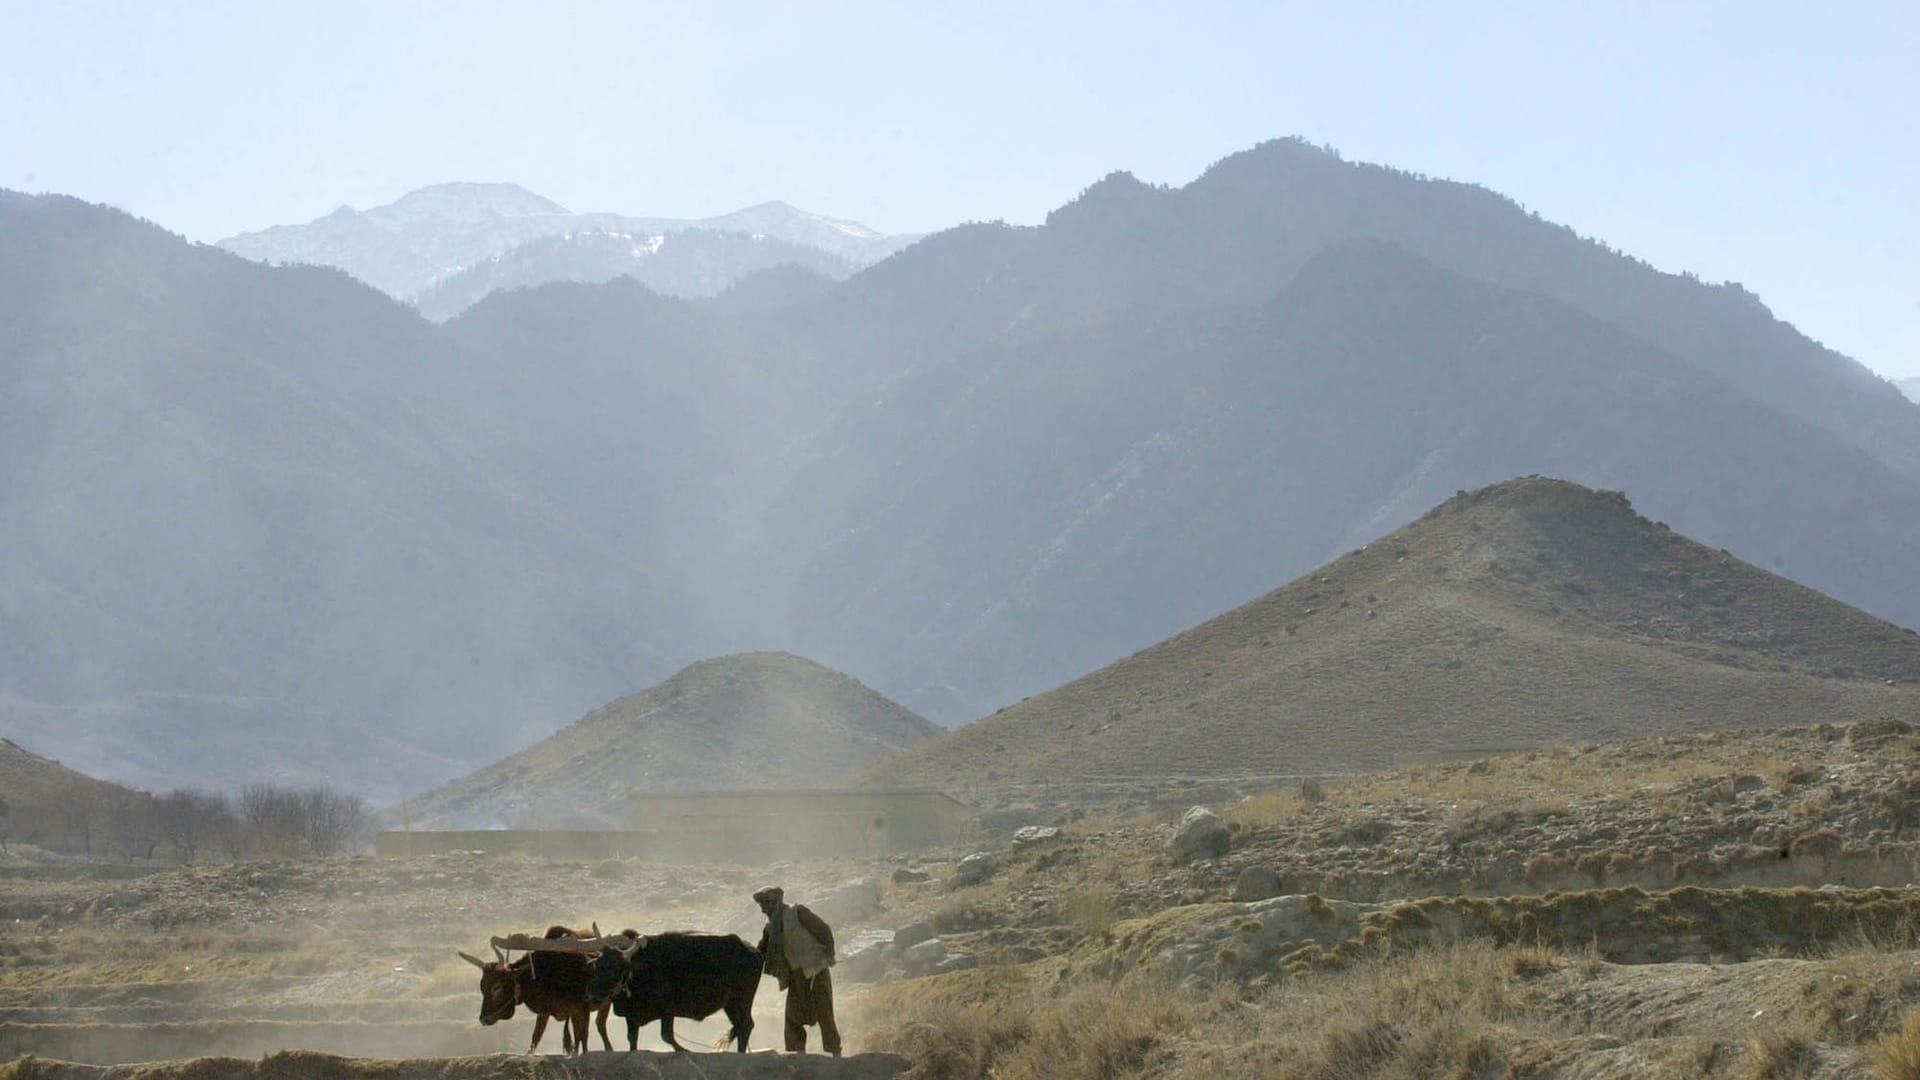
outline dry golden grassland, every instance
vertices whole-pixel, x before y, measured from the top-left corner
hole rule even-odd
[[[836,977],[848,1049],[899,1051],[917,1077],[1911,1078],[1920,1059],[1920,890],[1911,881],[1920,761],[1915,732],[1900,723],[1570,745],[1321,781],[1214,808],[1232,824],[1225,853],[1179,861],[1166,849],[1175,811],[1083,813],[1046,842],[990,842],[995,869],[976,885],[945,883],[970,847],[907,860],[774,867],[670,867],[470,854],[176,869],[130,880],[0,883],[0,1040],[24,1051],[80,1046],[93,1060],[343,1046],[373,1056],[445,1056],[524,1049],[530,1021],[481,1030],[472,971],[455,948],[485,953],[487,936],[591,919],[616,927],[739,930],[752,939],[756,914],[745,896],[773,875],[803,898],[862,875],[880,881],[878,912],[834,924],[850,942],[860,931],[926,921],[951,951],[979,967],[920,979]],[[1877,889],[1633,884],[1632,874],[1671,875],[1721,844],[1734,854],[1716,856],[1731,874],[1749,857],[1816,887],[1863,859],[1901,882]],[[1530,885],[1522,868],[1537,860],[1583,861],[1605,872],[1578,888]],[[1247,869],[1271,868],[1288,884],[1278,896],[1235,903],[1236,880]],[[759,1049],[779,1045],[779,996],[770,983],[757,1008]],[[274,1069],[356,1076],[299,1054],[275,1057]],[[15,1065],[0,1080],[46,1080],[51,1064]],[[1351,892],[1300,887],[1317,874]],[[504,1064],[563,1075],[516,1057]],[[718,1031],[682,1030],[691,1045]]]
[[[1614,966],[1587,952],[1561,954],[1538,946],[1467,941],[1448,946],[1390,952],[1347,967],[1303,973],[1281,984],[1243,991],[1176,984],[1142,973],[1109,982],[1062,982],[1048,969],[1000,968],[885,987],[866,1001],[865,1014],[883,1017],[869,1044],[903,1053],[915,1062],[912,1080],[971,1080],[982,1077],[1153,1078],[1278,1077],[1302,1080],[1398,1080],[1411,1077],[1592,1077],[1753,1080],[1764,1077],[1869,1077],[1902,1080],[1920,1075],[1920,1013],[1911,1008],[1920,955],[1866,948],[1819,959],[1769,961],[1750,971],[1703,965]]]

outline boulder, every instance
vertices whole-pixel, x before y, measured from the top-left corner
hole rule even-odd
[[[1280,895],[1282,891],[1282,883],[1278,873],[1266,867],[1252,866],[1243,870],[1236,880],[1232,895],[1233,901],[1244,902],[1263,900]]]
[[[933,967],[932,974],[945,974],[951,972],[971,969],[978,966],[978,958],[970,954],[963,955],[950,955]]]
[[[901,927],[893,932],[891,942],[894,949],[905,950],[937,936],[934,928],[927,921],[917,921]]]
[[[840,981],[854,983],[876,981],[884,975],[895,948],[894,935],[884,931],[868,931],[861,934],[844,948],[835,966],[835,978]]]
[[[1231,844],[1231,832],[1226,822],[1203,806],[1193,806],[1184,814],[1180,824],[1166,845],[1176,861],[1184,863],[1197,858],[1211,858],[1224,854]]]
[[[935,938],[919,943],[905,950],[902,956],[902,960],[908,971],[917,974],[929,972],[948,957],[946,946],[940,939]]]
[[[991,853],[983,852],[976,852],[965,857],[960,861],[948,882],[948,889],[959,889],[979,884],[992,877],[999,867],[997,861]]]
[[[1029,847],[1054,841],[1060,836],[1061,831],[1058,827],[1033,825],[1021,828],[1014,833],[1012,839],[1012,847],[1017,848]]]

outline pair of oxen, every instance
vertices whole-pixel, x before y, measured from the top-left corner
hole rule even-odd
[[[481,1024],[488,1026],[513,1017],[517,1008],[525,1007],[537,1017],[527,1053],[535,1053],[550,1017],[561,1022],[564,1049],[569,1055],[586,1052],[589,1018],[595,1018],[603,1048],[611,1051],[606,1019],[609,1009],[626,1019],[628,1050],[636,1050],[640,1026],[658,1019],[662,1040],[677,1051],[684,1051],[673,1035],[674,1018],[702,1019],[722,1010],[733,1025],[727,1036],[745,1053],[754,1023],[750,1012],[763,970],[760,953],[737,936],[682,932],[642,935],[630,930],[602,938],[596,926],[586,933],[555,924],[541,937],[514,935],[492,939],[496,960],[489,962],[461,951],[458,955],[481,969]],[[515,949],[527,951],[520,959],[508,959]]]

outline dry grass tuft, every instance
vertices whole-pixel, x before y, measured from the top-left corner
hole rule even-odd
[[[973,1080],[990,1076],[1000,1080],[1099,1080],[1148,1074],[1163,1048],[1191,1033],[1198,1021],[1203,1004],[1175,986],[1141,975],[1110,984],[1085,984],[1058,996],[1043,984],[1005,977],[994,993],[970,998],[935,992],[916,996],[903,995],[886,1009],[887,1020],[867,1042],[870,1047],[906,1054],[914,1063],[906,1080]]]
[[[1868,1045],[1864,1055],[1879,1080],[1920,1080],[1920,1009],[1908,1012],[1901,1027]]]
[[[1506,954],[1507,970],[1516,977],[1526,978],[1550,972],[1558,966],[1559,961],[1552,949],[1542,944],[1513,946]]]
[[[1817,1061],[1814,1039],[1807,1033],[1791,1029],[1776,1028],[1759,1033],[1749,1043],[1738,1072],[1742,1080],[1783,1080],[1810,1075]]]
[[[1103,942],[1111,940],[1114,921],[1113,901],[1110,889],[1103,884],[1096,884],[1077,892],[1071,903],[1071,912],[1074,923],[1091,939]]]
[[[1171,1076],[1179,1080],[1228,1075],[1280,1076],[1296,1080],[1386,1080],[1405,1077],[1475,1077],[1525,1074],[1520,1059],[1529,1039],[1515,1001],[1517,956],[1526,951],[1480,944],[1464,945],[1396,954],[1367,961],[1340,972],[1304,970],[1251,1005],[1218,1009]]]

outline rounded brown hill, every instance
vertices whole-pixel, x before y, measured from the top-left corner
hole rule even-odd
[[[538,743],[423,795],[404,809],[413,828],[600,828],[626,825],[630,794],[814,788],[939,734],[940,728],[842,673],[788,653],[764,652],[726,656],[696,663],[650,689],[612,701]]]
[[[92,777],[34,753],[5,738],[0,738],[0,837],[39,843],[65,839],[70,830],[75,808],[81,804],[112,805],[118,801],[144,797],[121,785]]]
[[[874,785],[933,784],[986,801],[1015,790],[1171,779],[1330,774],[1383,767],[1408,756],[1726,728],[1851,721],[1881,716],[1920,720],[1920,636],[1679,535],[1634,513],[1624,495],[1533,476],[1458,495],[1415,522],[1235,610],[1056,689],[1028,699],[869,769],[855,782]]]

